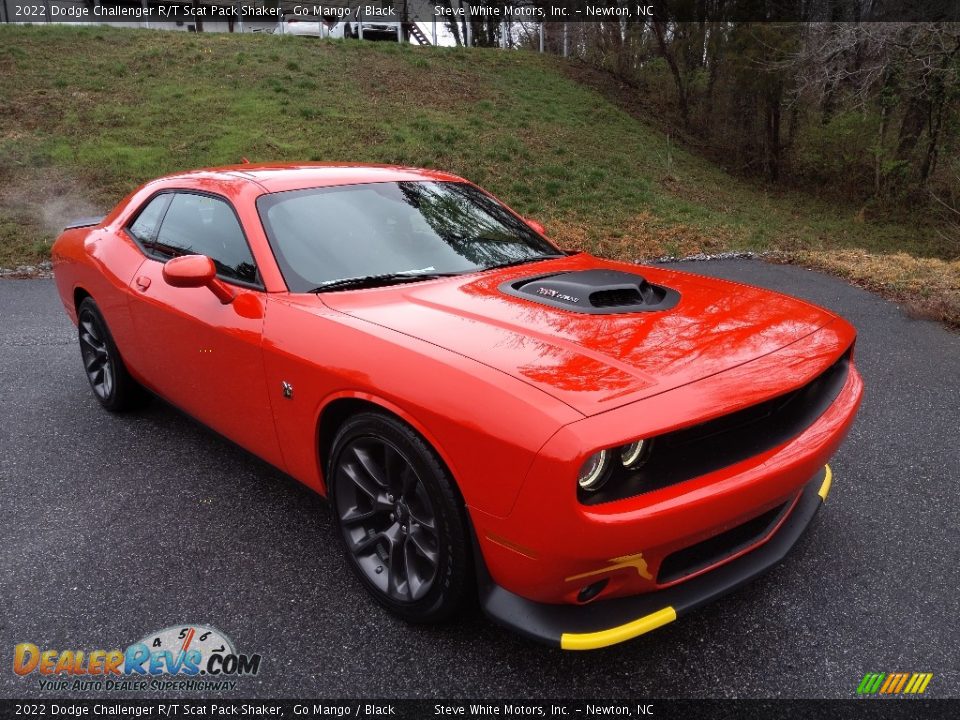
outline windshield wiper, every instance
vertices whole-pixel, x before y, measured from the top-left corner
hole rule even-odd
[[[555,259],[564,256],[556,255],[545,255],[520,259],[496,265],[470,270],[447,272],[411,271],[351,277],[329,281],[308,291],[312,293],[319,293],[337,290],[381,286],[449,277],[475,272],[479,272],[510,267],[517,265],[548,259]]]
[[[414,282],[445,277],[460,275],[462,272],[400,272],[344,278],[330,281],[308,291],[312,293],[318,293],[335,290],[382,286],[410,282]]]
[[[561,255],[543,255],[515,260],[504,263],[483,268],[484,271],[497,269],[501,269],[528,263],[551,259],[556,259],[564,256]]]

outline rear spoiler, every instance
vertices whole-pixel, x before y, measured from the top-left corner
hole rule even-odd
[[[75,220],[65,226],[64,231],[72,229],[90,227],[98,225],[102,222],[105,216],[98,217],[88,217]]]

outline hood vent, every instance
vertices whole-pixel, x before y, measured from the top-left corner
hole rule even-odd
[[[643,303],[643,299],[638,289],[631,288],[623,289],[603,290],[591,293],[589,297],[590,303],[595,307],[606,307],[629,306]]]
[[[639,274],[612,270],[587,270],[552,274],[510,281],[500,285],[500,290],[505,293],[545,305],[588,314],[606,314],[643,312],[663,310],[674,307],[680,299],[679,293],[672,289],[652,284]]]

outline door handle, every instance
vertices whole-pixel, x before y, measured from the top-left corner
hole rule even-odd
[[[151,281],[150,277],[144,276],[140,276],[136,278],[135,282],[138,288],[142,291],[146,291],[150,287]]]

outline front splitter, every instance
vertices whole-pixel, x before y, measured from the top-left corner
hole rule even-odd
[[[810,523],[829,493],[832,482],[832,473],[828,464],[807,483],[793,510],[776,532],[759,547],[711,571],[660,591],[582,605],[566,605],[539,603],[523,598],[495,584],[481,566],[480,599],[484,612],[497,623],[537,641],[568,650],[586,650],[602,648],[632,639],[662,626],[741,586],[777,565],[788,554]]]

